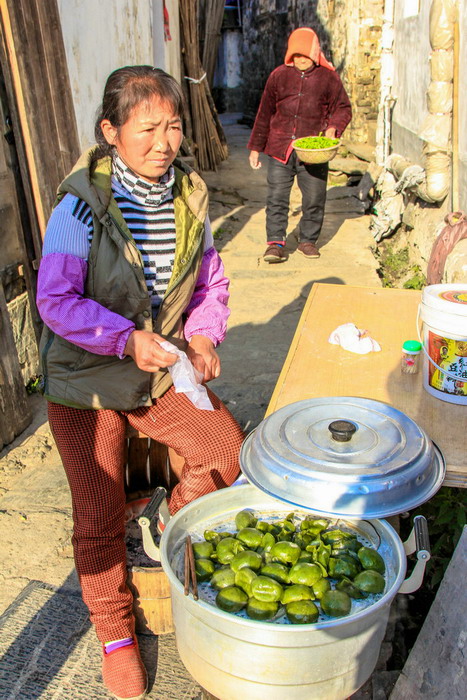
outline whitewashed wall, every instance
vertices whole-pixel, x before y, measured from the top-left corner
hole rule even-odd
[[[149,64],[163,68],[179,79],[178,0],[166,0],[169,13],[172,42],[164,42],[162,0],[62,0],[58,0],[60,16],[81,147],[85,149],[94,142],[94,121],[101,99],[106,78],[115,69],[127,65]]]
[[[426,94],[430,81],[430,66],[429,59],[431,51],[429,36],[429,15],[431,0],[419,0],[419,12],[412,14],[415,4],[410,0],[396,0],[394,22],[394,74],[393,95],[396,100],[393,112],[392,127],[392,150],[410,160],[421,164],[421,150],[423,143],[417,136],[423,121],[428,114]]]
[[[179,15],[179,0],[166,0],[165,4],[169,15],[169,24],[171,40],[160,43],[156,44],[155,38],[155,56],[159,56],[160,49],[163,49],[163,57],[164,63],[159,66],[165,70],[180,82],[181,78],[180,30]],[[155,29],[161,26],[162,10],[162,0],[153,0],[155,7],[155,16],[154,23]],[[158,65],[156,59],[153,64]]]
[[[235,30],[223,32],[218,52],[217,64],[213,82],[215,87],[228,88],[237,88],[241,83],[241,68],[242,36],[240,32]]]
[[[393,93],[397,101],[394,107],[392,125],[392,151],[400,154],[409,160],[423,165],[421,154],[423,142],[417,135],[428,112],[426,94],[430,81],[430,60],[431,48],[429,38],[429,15],[432,2],[428,0],[418,0],[418,13],[416,0],[395,0],[394,43],[394,63],[395,69]],[[464,68],[467,64],[467,1],[458,0],[460,49],[459,54],[459,95],[458,99],[459,119],[459,185],[460,207],[467,212],[467,72]]]

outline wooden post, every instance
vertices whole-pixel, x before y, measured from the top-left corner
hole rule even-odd
[[[24,183],[30,185],[34,202],[35,213],[42,236],[54,201],[57,187],[76,161],[80,150],[66,57],[61,30],[60,17],[56,0],[0,0],[0,9],[6,56],[11,87],[10,103],[16,106],[12,115],[15,138],[24,150],[24,160],[20,158],[21,175]]]
[[[452,211],[455,212],[459,210],[459,45],[460,41],[459,34],[459,27],[458,8],[456,8],[456,20],[454,24],[454,41],[453,90],[452,127]]]

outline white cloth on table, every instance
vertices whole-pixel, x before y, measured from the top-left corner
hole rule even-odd
[[[367,331],[357,328],[354,323],[349,322],[339,326],[329,335],[328,343],[339,345],[346,350],[359,354],[366,354],[372,351],[381,351],[381,348],[377,341],[370,337]]]

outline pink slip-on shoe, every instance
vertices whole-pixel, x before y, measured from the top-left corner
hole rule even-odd
[[[136,638],[133,645],[116,649],[107,654],[103,651],[102,675],[104,684],[117,700],[142,700],[146,697],[147,685],[147,673],[140,655]]]

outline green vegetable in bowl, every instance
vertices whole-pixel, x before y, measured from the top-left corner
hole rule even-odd
[[[303,563],[298,563],[292,566],[289,573],[289,579],[291,584],[301,584],[311,586],[322,578],[323,574],[318,564],[302,562]]]
[[[277,562],[272,562],[262,567],[260,573],[265,576],[272,578],[277,581],[281,584],[289,584],[289,572],[288,567],[284,565]]]
[[[296,140],[294,144],[295,148],[306,149],[319,149],[330,148],[337,145],[339,143],[339,139],[330,138],[319,135],[321,136],[306,137]]]
[[[340,617],[349,614],[351,607],[351,600],[348,594],[343,591],[335,589],[336,590],[330,590],[324,593],[320,601],[321,607],[324,613],[333,617]]]
[[[342,554],[335,557],[331,557],[329,561],[329,575],[334,578],[339,579],[344,576],[353,578],[360,572],[361,568],[360,564],[348,555]]]
[[[216,547],[216,552],[218,560],[221,564],[225,564],[229,563],[238,552],[244,551],[245,547],[243,545],[237,538],[228,537],[220,540]]]

